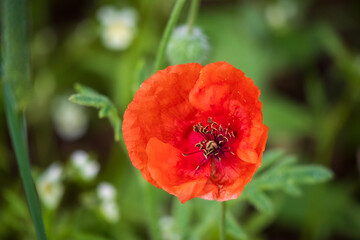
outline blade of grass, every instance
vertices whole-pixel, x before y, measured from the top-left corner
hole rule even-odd
[[[25,190],[31,216],[35,226],[37,239],[42,240],[46,239],[40,206],[32,177],[27,145],[24,114],[20,109],[24,107],[24,85],[28,84],[29,80],[29,60],[27,34],[27,0],[2,0],[2,39],[4,66],[3,71],[3,85],[4,99],[7,122],[22,180]]]

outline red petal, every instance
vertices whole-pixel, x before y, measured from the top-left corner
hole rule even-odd
[[[178,128],[183,129],[189,119],[192,119],[196,111],[189,103],[188,96],[190,90],[198,79],[200,71],[203,67],[199,64],[193,63],[168,67],[166,70],[159,71],[143,83],[125,112],[124,116],[123,129],[124,140],[128,150],[131,161],[136,168],[140,169],[144,177],[151,183],[157,186],[151,177],[147,172],[148,171],[146,167],[148,159],[145,149],[147,144],[151,137],[156,137],[162,141],[175,143],[178,139],[182,137],[175,134]]]
[[[191,104],[196,108],[207,113],[208,111],[215,112],[213,111],[221,112],[225,109],[229,109],[230,104],[230,100],[234,99],[238,100],[242,104],[253,104],[256,100],[257,102],[260,92],[251,79],[246,77],[242,71],[235,68],[230,64],[225,62],[216,62],[205,66],[201,71],[200,77],[191,91],[189,96]]]
[[[261,160],[263,150],[264,151],[268,133],[268,127],[261,123],[257,123],[257,125],[249,129],[249,134],[243,138],[240,141],[236,151],[237,156],[242,160],[249,163],[259,163]]]
[[[196,174],[195,168],[191,171],[179,168],[179,162],[181,163],[184,161],[183,156],[181,151],[169,144],[163,142],[156,138],[151,138],[147,145],[146,151],[148,155],[148,170],[154,180],[158,186],[171,194],[176,195],[182,203],[183,203],[190,199],[198,196],[198,195],[203,189],[207,181],[206,172],[204,171]]]

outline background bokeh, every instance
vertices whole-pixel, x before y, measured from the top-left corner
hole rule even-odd
[[[360,239],[360,190],[359,186],[360,154],[360,2],[355,0],[278,0],[268,1],[202,0],[196,24],[207,38],[209,46],[208,58],[204,62],[226,61],[245,72],[260,89],[265,124],[270,127],[267,149],[283,149],[287,154],[298,155],[300,163],[316,163],[331,168],[335,178],[328,183],[302,188],[303,194],[297,198],[279,192],[271,195],[276,210],[272,214],[259,213],[251,205],[235,200],[229,207],[251,239]],[[174,1],[164,0],[101,1],[97,0],[34,0],[29,2],[29,18],[32,76],[32,85],[26,114],[31,163],[43,210],[45,225],[50,239],[148,239],[142,189],[143,182],[118,142],[114,141],[113,129],[107,120],[99,119],[96,110],[79,106],[66,100],[74,91],[75,82],[84,84],[109,97],[117,107],[121,115],[142,81],[151,75],[157,48]],[[0,109],[0,239],[36,239],[6,125],[4,109]],[[165,192],[154,188],[161,217],[159,223],[165,239],[217,239],[217,203],[198,199],[187,202],[185,208]],[[192,220],[189,232],[185,235],[179,233],[174,222],[178,211],[187,211]],[[188,3],[182,12],[179,25],[186,23]],[[2,90],[0,92],[0,105],[3,106]]]

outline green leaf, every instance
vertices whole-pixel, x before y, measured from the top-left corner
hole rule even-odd
[[[75,90],[82,94],[97,95],[99,95],[96,91],[86,86],[80,84],[76,84],[75,86]]]
[[[280,150],[273,150],[267,151],[264,155],[262,159],[262,163],[261,167],[257,170],[257,174],[268,168],[270,166],[276,161],[285,155],[285,153],[284,151],[279,149]]]
[[[243,228],[239,225],[231,212],[227,212],[226,219],[226,229],[227,233],[233,236],[234,238],[239,239],[248,239],[248,238]]]
[[[300,196],[302,192],[301,191],[294,183],[288,181],[287,183],[286,181],[283,187],[283,190],[288,194],[294,196]]]
[[[324,182],[330,180],[333,175],[331,171],[324,167],[316,165],[303,165],[301,166],[297,164],[297,158],[294,156],[287,156],[281,151],[278,150],[274,151],[266,152],[263,157],[263,165],[259,172],[255,175],[253,179],[245,188],[241,196],[255,206],[259,211],[270,214],[273,212],[273,207],[271,199],[267,196],[267,192],[280,190],[288,194],[295,196],[299,196],[301,192],[300,186],[306,184],[315,184]]]
[[[116,141],[120,140],[121,136],[121,120],[119,116],[116,108],[112,102],[105,96],[98,93],[94,90],[88,87],[78,84],[75,87],[78,93],[70,96],[69,100],[80,105],[88,106],[93,107],[99,109],[99,118],[103,118],[107,117],[114,129],[115,135],[115,139]]]
[[[274,212],[274,208],[270,198],[265,194],[260,191],[253,191],[255,192],[251,192],[251,194],[248,194],[247,200],[259,211],[267,214],[271,214]]]
[[[327,168],[320,166],[313,165],[310,165],[306,166],[299,166],[289,169],[284,173],[284,177],[293,181],[297,183],[312,184],[323,182],[330,180],[333,176],[332,172],[327,169]]]

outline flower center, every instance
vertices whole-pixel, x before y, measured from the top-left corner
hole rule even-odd
[[[219,161],[221,161],[221,157],[225,152],[229,152],[234,155],[234,152],[230,151],[230,147],[225,147],[229,140],[236,137],[234,132],[229,130],[230,124],[225,128],[213,121],[210,116],[208,119],[208,125],[204,126],[200,123],[193,126],[193,131],[200,134],[204,139],[194,145],[200,150],[192,153],[185,153],[182,155],[187,156],[194,153],[203,152],[205,162],[210,157]]]

